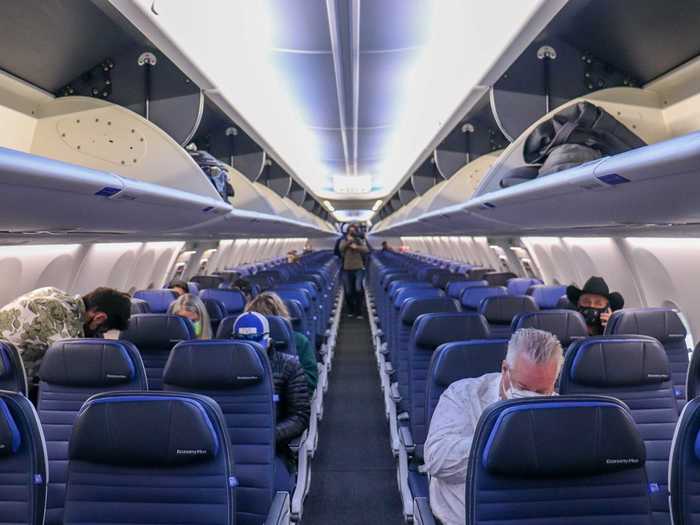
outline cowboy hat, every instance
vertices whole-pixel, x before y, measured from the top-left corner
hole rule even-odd
[[[611,310],[615,311],[623,308],[624,304],[624,298],[619,292],[610,292],[607,284],[602,277],[593,276],[587,281],[581,289],[574,285],[567,286],[566,293],[569,300],[576,306],[580,297],[584,294],[591,294],[603,296],[608,299]]]

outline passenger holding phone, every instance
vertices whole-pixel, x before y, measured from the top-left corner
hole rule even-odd
[[[624,304],[624,298],[619,292],[610,292],[607,284],[602,277],[593,276],[587,281],[582,289],[574,285],[568,286],[566,292],[567,297],[571,303],[575,305],[577,310],[582,314],[588,327],[589,335],[599,335],[603,334],[608,321],[613,312],[623,308]]]

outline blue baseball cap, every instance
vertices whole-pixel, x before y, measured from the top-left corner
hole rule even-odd
[[[256,312],[248,312],[239,316],[234,323],[233,330],[233,338],[241,340],[245,340],[257,342],[267,348],[270,343],[270,330],[269,323],[266,317]]]

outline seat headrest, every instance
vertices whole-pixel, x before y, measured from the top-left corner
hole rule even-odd
[[[142,352],[146,352],[151,349],[160,350],[171,348],[180,341],[194,339],[194,331],[190,321],[182,317],[168,314],[139,314],[131,316],[127,330],[120,333],[120,338],[131,342]]]
[[[6,456],[17,453],[20,448],[22,439],[19,428],[5,401],[0,398],[0,456]]]
[[[448,296],[458,299],[460,299],[461,295],[466,288],[481,287],[488,287],[487,281],[483,280],[462,280],[458,281],[453,281],[448,284],[447,289]]]
[[[241,291],[229,289],[205,289],[200,293],[200,297],[204,299],[214,299],[221,302],[229,313],[234,312],[242,312],[246,303],[245,297]]]
[[[447,387],[456,381],[467,378],[479,377],[488,373],[499,372],[507,351],[508,341],[492,339],[488,340],[477,340],[445,343],[437,348],[435,352],[436,358],[433,368],[432,377],[434,382],[440,386]]]
[[[176,293],[169,289],[151,289],[147,290],[139,290],[133,293],[133,298],[145,301],[149,306],[151,312],[156,313],[163,313],[167,312],[169,306],[177,297]]]
[[[510,279],[517,277],[514,273],[510,272],[490,272],[483,275],[483,279],[487,281],[490,286],[505,286]]]
[[[529,289],[529,293],[541,309],[554,309],[559,307],[558,305],[560,300],[566,293],[566,286],[561,286],[557,285],[553,286],[545,285],[534,285]]]
[[[502,296],[494,296],[484,298],[480,306],[480,313],[485,317],[488,322],[498,324],[510,324],[516,315],[523,313],[529,313],[538,311],[539,309],[537,305],[531,297],[523,295],[519,296],[506,295]]]
[[[432,351],[442,344],[447,342],[473,339],[486,339],[489,335],[489,329],[484,317],[477,313],[427,313],[419,316],[414,323],[412,331],[412,338],[416,347]]]
[[[224,305],[219,300],[208,298],[210,299],[204,298],[201,299],[207,310],[208,314],[212,320],[219,320],[227,315],[226,309]]]
[[[422,281],[416,281],[398,280],[393,282],[389,285],[388,292],[389,296],[392,301],[396,298],[397,293],[403,289],[409,288],[416,289],[431,289],[433,288],[432,284]]]
[[[510,295],[526,295],[531,286],[542,284],[541,280],[534,278],[512,278],[508,280],[506,286]]]
[[[293,342],[293,331],[290,323],[291,322],[280,316],[266,316],[269,323],[270,331],[270,337],[276,350],[289,353]]]
[[[609,320],[606,333],[617,334],[646,335],[659,340],[662,344],[674,342],[684,341],[687,335],[687,331],[681,319],[675,310],[668,308],[642,308],[638,309],[625,309],[614,312]]]
[[[261,347],[253,342],[233,340],[221,341],[197,341],[183,342],[174,347],[164,369],[163,384],[196,389],[232,389],[243,388],[261,382],[265,375],[265,366],[261,356],[265,354]]]
[[[394,304],[395,308],[400,309],[403,303],[410,298],[428,298],[443,297],[445,293],[441,290],[432,287],[430,288],[400,288],[394,299]]]
[[[598,336],[576,342],[568,349],[566,361],[571,363],[568,373],[570,380],[577,384],[599,387],[621,387],[660,383],[671,380],[668,358],[663,346],[655,339],[643,336]]]
[[[478,310],[483,300],[488,297],[503,296],[507,295],[507,291],[505,287],[499,286],[491,286],[487,287],[473,287],[464,289],[461,298],[462,305],[473,310]]]
[[[403,303],[401,307],[399,316],[403,324],[411,326],[418,316],[427,313],[450,312],[460,312],[461,308],[455,300],[444,297],[432,297],[430,298],[410,298]]]
[[[584,339],[588,336],[587,326],[584,319],[579,312],[571,310],[548,310],[521,314],[513,320],[513,332],[522,328],[534,328],[548,332],[556,336],[565,349],[573,340]]]
[[[309,309],[311,302],[311,298],[307,291],[301,290],[279,289],[276,288],[272,290],[282,299],[285,300],[293,299],[299,301],[302,306],[305,310]]]
[[[131,301],[131,314],[151,313],[150,305],[145,301],[140,299],[136,299],[132,298]]]
[[[39,375],[42,382],[67,386],[82,387],[103,387],[129,383],[135,379],[137,366],[132,356],[138,355],[138,351],[130,342],[100,339],[74,339],[59,341],[53,344],[47,351],[40,366]]]
[[[493,475],[527,478],[581,477],[643,467],[646,458],[644,445],[633,419],[622,403],[612,398],[563,396],[556,398],[528,399],[505,401],[492,406],[487,412],[490,421],[496,420],[488,433],[481,459],[483,468]]]
[[[16,366],[13,363],[13,359],[9,356],[13,353],[17,355],[18,351],[10,343],[0,340],[0,379],[4,379],[10,377],[15,371]]]
[[[190,394],[151,394],[143,392],[122,395],[102,394],[90,398],[83,406],[76,419],[70,440],[69,455],[71,461],[76,460],[118,466],[156,467],[172,467],[211,460],[219,454],[221,444],[215,425],[201,398]]]

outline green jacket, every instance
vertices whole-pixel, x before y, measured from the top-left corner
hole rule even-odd
[[[310,395],[315,391],[318,381],[318,367],[314,349],[311,348],[310,342],[306,336],[298,332],[294,332],[294,340],[299,360],[305,374],[309,388]]]
[[[0,309],[0,338],[8,341],[16,347],[21,355],[29,381],[37,374],[45,352],[51,344],[62,339],[84,337],[85,307],[81,296],[73,296],[56,288],[46,287],[34,290],[17,298],[7,305]]]

